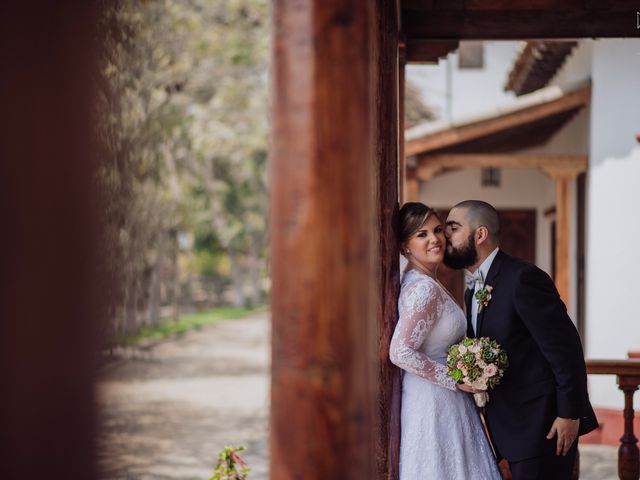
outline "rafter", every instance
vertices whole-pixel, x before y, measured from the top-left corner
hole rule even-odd
[[[439,173],[447,170],[465,168],[536,168],[541,170],[552,178],[563,176],[574,176],[587,170],[589,158],[585,155],[517,155],[495,154],[438,154],[436,155],[426,155],[419,158],[415,171],[415,177],[422,181],[428,181]]]

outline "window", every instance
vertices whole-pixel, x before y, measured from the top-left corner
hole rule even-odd
[[[481,172],[481,183],[482,187],[500,187],[501,172],[499,168],[483,168]]]

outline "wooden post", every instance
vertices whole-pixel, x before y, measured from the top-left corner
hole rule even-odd
[[[555,279],[555,283],[561,298],[569,309],[569,288],[570,284],[569,277],[569,253],[570,237],[569,192],[571,181],[580,173],[584,171],[583,166],[567,164],[558,166],[547,165],[541,166],[542,170],[555,180],[556,184],[556,235],[555,256],[556,260]]]
[[[373,64],[378,73],[373,76],[376,111],[375,141],[377,145],[376,178],[378,206],[376,206],[380,236],[380,259],[378,277],[378,357],[380,390],[378,404],[379,431],[376,455],[377,479],[398,479],[400,431],[401,376],[399,368],[391,364],[389,357],[389,346],[397,321],[397,301],[399,290],[399,255],[394,226],[398,208],[398,188],[399,182],[399,147],[402,143],[402,79],[398,47],[398,6],[396,0],[378,0],[379,9],[376,13],[374,32],[377,39],[373,46],[374,57]]]
[[[620,439],[621,443],[619,448],[618,457],[618,470],[619,478],[623,480],[638,480],[640,477],[640,456],[637,444],[638,440],[634,433],[633,424],[634,417],[633,400],[633,396],[638,387],[639,377],[631,378],[618,376],[619,389],[623,391],[625,397],[624,418],[624,434]]]
[[[378,332],[377,317],[380,229],[376,192],[374,134],[376,130],[374,80],[379,71],[372,59],[371,48],[378,48],[371,36],[379,3],[343,0],[274,1],[273,126],[273,145],[271,162],[272,308],[272,372],[270,442],[272,479],[375,479],[378,402]]]
[[[405,202],[415,202],[419,201],[419,190],[420,182],[418,177],[416,174],[415,169],[411,169],[406,171],[406,195]]]
[[[96,178],[93,121],[96,49],[96,2],[77,0],[57,3],[41,1],[3,3],[0,18],[0,55],[3,71],[0,82],[0,257],[0,478],[32,480],[47,478],[74,480],[91,480],[96,478],[94,375],[98,351],[97,331],[104,326],[97,303],[110,289],[99,290],[101,269],[96,249],[101,219],[96,209]]]
[[[399,198],[401,204],[407,201],[406,196],[407,195],[406,188],[407,177],[405,151],[405,102],[406,80],[405,69],[406,71],[406,45],[402,43],[399,53],[399,114],[398,116],[399,126]]]
[[[556,263],[555,282],[559,293],[567,308],[569,308],[569,247],[570,239],[569,216],[569,192],[571,177],[566,175],[561,175],[556,177],[556,238],[555,253]]]
[[[634,413],[633,406],[633,396],[640,383],[640,360],[586,360],[587,374],[616,375],[619,388],[623,391],[625,398],[625,405],[623,413],[624,419],[624,433],[620,440],[620,445],[618,455],[618,470],[619,478],[623,480],[638,480],[640,476],[639,452],[636,438],[633,428]]]

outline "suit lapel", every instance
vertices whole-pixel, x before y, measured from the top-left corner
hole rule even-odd
[[[500,271],[500,268],[503,262],[505,255],[501,250],[499,250],[491,265],[484,284],[485,288],[488,285],[495,287],[496,278],[497,278]],[[477,337],[480,337],[481,335],[486,313],[491,305],[490,301],[488,306],[481,309],[478,313],[476,325],[477,325]]]

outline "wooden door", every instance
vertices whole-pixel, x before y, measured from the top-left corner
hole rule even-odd
[[[500,243],[500,249],[510,255],[535,263],[536,241],[536,213],[535,209],[519,210],[504,209],[498,211],[501,226]],[[453,270],[442,264],[438,271],[438,277],[443,284],[452,294],[459,304],[463,306],[464,286],[463,270]],[[446,221],[450,208],[437,208],[443,222]]]

